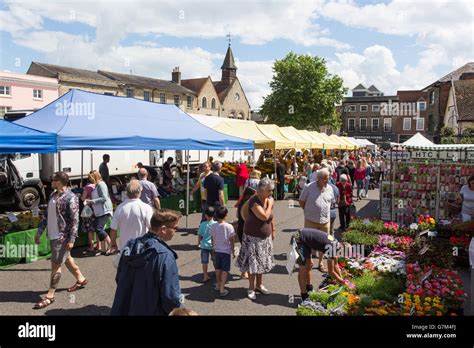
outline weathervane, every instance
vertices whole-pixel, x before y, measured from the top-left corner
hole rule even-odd
[[[231,45],[231,36],[230,32],[226,35],[228,38],[229,43],[228,44],[230,48]]]

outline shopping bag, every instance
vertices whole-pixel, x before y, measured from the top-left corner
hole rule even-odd
[[[288,255],[287,258],[288,259],[286,267],[288,274],[292,275],[293,271],[295,267],[296,262],[299,256],[296,250],[296,243],[293,238],[290,244],[290,250],[287,255]]]
[[[351,205],[350,208],[350,213],[351,219],[353,219],[357,217],[357,210],[355,206],[356,205]]]
[[[92,208],[87,205],[85,205],[81,213],[81,217],[84,218],[88,218],[92,217],[93,213],[93,212]]]

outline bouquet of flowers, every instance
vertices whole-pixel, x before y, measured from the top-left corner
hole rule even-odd
[[[429,230],[435,228],[436,224],[436,222],[434,218],[429,215],[420,215],[420,217],[418,223],[418,227],[419,231]]]
[[[463,304],[465,296],[466,296],[463,290],[463,283],[457,271],[453,271],[449,269],[441,268],[436,266],[428,267],[420,267],[417,262],[414,264],[409,264],[406,266],[407,278],[407,293],[409,294],[421,296],[435,296],[440,297],[445,304],[447,308],[461,308]]]

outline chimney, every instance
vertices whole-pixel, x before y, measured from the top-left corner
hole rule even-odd
[[[181,83],[181,72],[179,71],[179,67],[175,67],[173,70],[172,75],[172,82],[177,84],[180,85]]]

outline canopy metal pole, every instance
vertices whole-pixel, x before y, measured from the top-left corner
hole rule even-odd
[[[187,184],[186,207],[186,228],[188,228],[188,221],[189,209],[190,193],[190,189],[189,191],[190,185],[190,174],[189,155],[189,150],[185,150],[186,159],[187,167]]]
[[[84,159],[84,154],[82,149],[81,152],[81,175],[80,188],[84,187],[83,186],[83,179],[84,165],[83,161]]]
[[[277,200],[278,200],[278,186],[279,184],[277,174],[277,158],[276,149],[276,145],[275,143],[274,150],[274,160],[275,178],[275,182],[278,184],[273,186],[276,188],[274,189],[275,193],[274,199]]]

